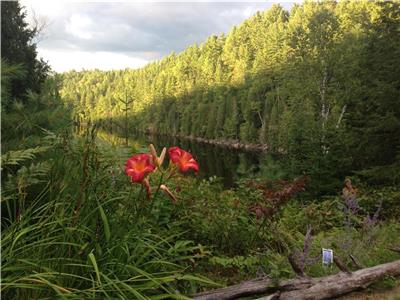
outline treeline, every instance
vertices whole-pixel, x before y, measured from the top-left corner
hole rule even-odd
[[[301,5],[294,5],[289,13],[277,4],[263,12],[259,12],[226,35],[212,36],[203,44],[191,46],[181,53],[171,55],[138,70],[68,72],[63,75],[62,97],[74,106],[77,114],[82,118],[118,120],[123,117],[123,104],[119,99],[134,99],[129,116],[132,126],[140,130],[176,135],[203,137],[213,139],[230,139],[267,144],[270,150],[288,154],[288,167],[296,173],[313,170],[320,176],[334,173],[338,178],[352,170],[372,170],[376,178],[382,169],[391,176],[381,176],[380,181],[397,178],[396,172],[386,166],[395,166],[400,144],[400,112],[399,89],[400,59],[400,4],[396,2],[364,1],[308,1]]]

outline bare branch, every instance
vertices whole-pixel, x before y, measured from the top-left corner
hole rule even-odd
[[[336,127],[337,128],[339,128],[341,122],[347,107],[346,103],[342,108],[341,113],[337,122]]]
[[[48,18],[44,16],[40,15],[37,14],[34,9],[31,8],[31,18],[30,22],[31,28],[34,31],[35,35],[32,42],[36,44],[40,43],[42,41],[46,38],[47,28],[49,27],[50,23]]]

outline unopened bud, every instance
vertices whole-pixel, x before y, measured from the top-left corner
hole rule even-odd
[[[149,147],[150,152],[154,162],[158,161],[157,160],[157,153],[155,148],[153,144],[150,144]]]
[[[166,185],[162,184],[160,187],[160,189],[164,191],[170,198],[175,205],[177,201],[177,200],[175,196],[169,189]]]
[[[166,148],[164,147],[161,153],[159,158],[158,159],[158,163],[160,167],[163,163],[166,153]]]

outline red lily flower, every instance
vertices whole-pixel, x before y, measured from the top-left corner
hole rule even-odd
[[[190,169],[192,169],[196,172],[198,172],[199,168],[199,166],[190,153],[183,150],[178,147],[172,147],[168,149],[168,153],[170,158],[172,162],[178,166],[181,172],[186,172]]]
[[[131,177],[132,182],[141,183],[144,179],[147,174],[152,172],[155,170],[155,166],[151,161],[151,156],[148,154],[137,154],[128,159],[125,165],[125,171],[126,175]]]

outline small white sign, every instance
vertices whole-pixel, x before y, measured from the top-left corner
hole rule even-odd
[[[326,266],[328,266],[332,264],[333,262],[333,251],[332,249],[328,249],[322,248],[322,264]]]

